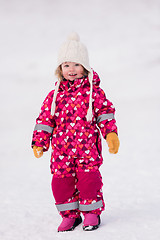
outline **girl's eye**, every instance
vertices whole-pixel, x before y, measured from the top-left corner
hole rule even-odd
[[[75,64],[75,66],[79,66],[81,64],[76,63],[78,64]]]
[[[69,65],[67,64],[65,65],[63,66],[65,67],[69,67]]]

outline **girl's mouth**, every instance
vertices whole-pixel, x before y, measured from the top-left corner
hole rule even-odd
[[[70,77],[74,76],[74,77],[78,74],[69,74],[69,76],[72,76]]]

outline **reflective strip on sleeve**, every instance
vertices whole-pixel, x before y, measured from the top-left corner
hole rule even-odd
[[[38,130],[42,130],[48,132],[48,133],[52,133],[54,128],[51,127],[47,125],[41,124],[36,124],[34,130],[34,131]]]
[[[79,202],[71,202],[73,203],[61,204],[56,205],[58,211],[62,211],[71,210],[78,209],[79,207]]]
[[[92,204],[87,205],[81,204],[79,204],[79,210],[82,211],[91,211],[97,209],[101,207],[103,207],[103,205],[102,200],[99,201]]]
[[[114,114],[112,113],[108,113],[110,114],[103,114],[99,116],[98,115],[97,122],[98,123],[105,120],[110,120],[114,119]]]

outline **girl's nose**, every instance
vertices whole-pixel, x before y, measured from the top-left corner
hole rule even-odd
[[[70,71],[74,71],[74,66],[70,66]]]

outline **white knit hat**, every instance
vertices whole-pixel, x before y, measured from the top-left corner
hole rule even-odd
[[[87,118],[87,121],[91,121],[92,119],[92,88],[93,88],[92,84],[93,76],[93,72],[89,64],[88,52],[86,48],[83,43],[80,42],[80,39],[78,34],[77,33],[73,33],[69,35],[67,41],[63,43],[59,51],[58,56],[57,69],[62,63],[67,62],[75,62],[80,64],[90,73],[88,74],[90,85],[90,91],[89,106],[86,118]],[[51,110],[51,115],[54,115],[55,111],[55,104],[56,98],[58,91],[60,83],[60,79],[59,79],[56,86],[54,93],[52,105]]]

